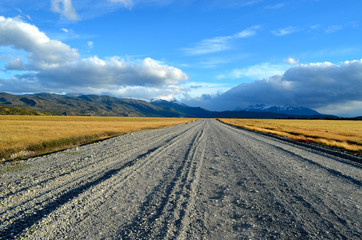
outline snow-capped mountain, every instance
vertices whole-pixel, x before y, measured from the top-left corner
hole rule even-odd
[[[263,104],[259,104],[255,105],[252,105],[245,109],[243,109],[244,111],[261,112],[267,112],[280,113],[294,115],[309,116],[316,115],[320,115],[320,113],[312,109],[304,107],[298,106],[285,105],[281,106],[267,106]]]

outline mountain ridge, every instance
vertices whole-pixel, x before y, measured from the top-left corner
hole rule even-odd
[[[244,110],[219,112],[211,111],[198,107],[191,107],[175,101],[158,100],[154,100],[150,102],[135,99],[121,98],[103,95],[86,95],[76,94],[64,95],[49,93],[42,93],[18,95],[7,93],[0,93],[0,106],[11,107],[20,107],[42,112],[48,112],[57,115],[84,116],[112,116],[135,117],[185,117],[208,118],[339,118],[331,115],[324,115],[317,112],[313,115],[305,115],[291,114],[280,112],[260,111],[248,111]]]
[[[264,104],[258,104],[256,105],[252,105],[243,110],[245,111],[262,112],[285,113],[284,114],[298,115],[307,116],[320,115],[320,113],[312,109],[300,106],[285,105],[281,105],[267,106]]]

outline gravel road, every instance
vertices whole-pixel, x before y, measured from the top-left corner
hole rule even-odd
[[[18,163],[2,165],[0,179],[0,239],[210,239],[362,239],[362,165],[274,138],[235,128],[210,119],[205,119],[165,129],[141,131]],[[9,171],[15,168],[19,171]]]

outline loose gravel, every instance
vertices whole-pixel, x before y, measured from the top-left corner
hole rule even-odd
[[[263,135],[235,128],[210,119],[202,120],[165,129],[141,131],[21,162],[0,165],[0,239],[213,239],[362,239],[362,165],[337,156]]]

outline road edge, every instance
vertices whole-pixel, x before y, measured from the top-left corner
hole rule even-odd
[[[216,119],[218,121],[223,124],[230,126],[234,128],[241,129],[250,132],[256,133],[261,135],[266,136],[296,145],[311,149],[331,155],[341,158],[348,161],[350,163],[354,163],[357,167],[362,167],[362,155],[357,155],[352,151],[350,151],[342,149],[335,147],[327,146],[319,143],[311,142],[302,142],[294,140],[288,138],[283,136],[279,136],[274,134],[261,132],[230,124],[220,121],[222,120]]]

